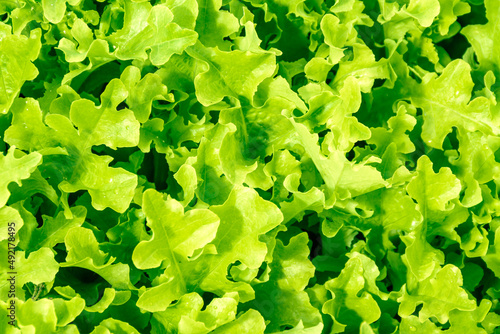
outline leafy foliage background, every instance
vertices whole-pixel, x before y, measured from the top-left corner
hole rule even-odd
[[[500,7],[497,0],[123,0],[98,1],[80,0],[0,1],[0,230],[1,254],[8,254],[8,223],[16,223],[16,328],[1,320],[1,333],[250,333],[500,333],[500,167],[500,111],[498,103],[500,66]],[[8,264],[6,255],[0,262],[1,317],[7,320]]]

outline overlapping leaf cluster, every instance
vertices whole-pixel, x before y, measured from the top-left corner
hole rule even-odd
[[[500,10],[496,0],[41,0],[0,1],[0,211],[2,255],[7,253],[8,223],[16,223],[17,327],[0,321],[1,333],[180,333],[188,334],[219,333],[499,333],[500,320],[500,109],[497,99],[500,94]],[[0,260],[1,317],[6,318],[8,263]]]

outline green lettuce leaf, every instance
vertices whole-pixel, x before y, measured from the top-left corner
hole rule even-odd
[[[25,81],[35,79],[39,72],[33,62],[38,57],[41,46],[41,33],[40,29],[32,30],[29,37],[10,33],[12,28],[2,22],[0,25],[0,51],[2,55],[0,62],[2,84],[0,88],[1,95],[0,100],[0,113],[4,114],[8,112],[13,103],[15,98],[19,95],[21,88]]]
[[[30,153],[29,155],[25,155],[14,148],[16,147],[11,147],[6,155],[0,156],[0,167],[2,171],[2,180],[0,184],[0,207],[3,207],[7,202],[10,196],[10,193],[8,187],[11,182],[15,182],[19,185],[21,185],[21,180],[29,178],[30,174],[33,173],[37,166],[41,164],[42,160],[42,156],[37,152]]]

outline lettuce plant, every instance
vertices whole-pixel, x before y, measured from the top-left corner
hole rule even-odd
[[[1,333],[183,334],[336,333],[500,333],[500,108],[498,103],[500,67],[500,8],[495,0],[19,0],[0,2],[0,239],[2,253],[0,279]]]

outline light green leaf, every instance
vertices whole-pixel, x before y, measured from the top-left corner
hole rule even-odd
[[[21,230],[24,225],[24,222],[19,213],[14,207],[5,206],[0,208],[0,241],[9,239],[12,234],[8,234],[14,232],[15,242],[9,241],[12,243],[17,244],[19,241],[19,235],[17,232]],[[11,229],[8,228],[11,227]]]
[[[194,81],[196,91],[196,95],[200,103],[206,106],[220,102],[226,96],[231,96],[246,99],[246,101],[252,101],[254,95],[257,90],[257,86],[265,79],[273,75],[276,66],[274,54],[268,53],[262,53],[244,52],[237,50],[229,52],[221,51],[217,49],[208,49],[198,44],[187,51],[191,56],[204,62],[208,65],[208,70],[197,75]]]
[[[117,147],[128,147],[137,145],[139,138],[139,124],[131,111],[126,109],[116,110],[117,106],[121,102],[127,97],[128,93],[122,82],[118,80],[113,80],[107,85],[106,89],[101,96],[101,104],[98,108],[89,100],[84,99],[78,100],[72,103],[70,113],[70,120],[79,128],[79,135],[89,142],[93,145],[99,145],[103,144],[113,149]]]
[[[438,18],[438,23],[439,33],[444,36],[448,34],[451,29],[452,24],[454,24],[458,17],[469,13],[471,10],[469,3],[461,0],[439,0],[440,8],[440,12]]]
[[[397,151],[403,153],[407,154],[415,151],[415,146],[406,132],[412,131],[417,122],[414,116],[408,113],[409,106],[404,104],[400,104],[397,110],[397,114],[388,119],[388,129],[380,127],[370,129],[371,133],[371,137],[367,141],[367,143],[377,145],[376,152],[380,154],[386,150],[391,143],[395,143]]]
[[[411,180],[406,187],[409,195],[416,200],[424,217],[427,218],[427,211],[444,211],[449,209],[451,201],[459,196],[461,188],[460,182],[449,168],[441,168],[438,173],[434,173],[431,160],[425,154],[417,162],[417,176]]]
[[[2,300],[0,300],[0,316],[5,319],[4,320],[0,325],[0,330],[2,333],[9,334],[20,334],[22,333],[20,329],[16,327],[12,326],[12,324],[8,322],[12,321],[15,317],[13,313],[14,313],[13,308],[11,305],[12,301],[5,302]]]
[[[237,293],[229,293],[221,298],[214,298],[206,307],[202,312],[203,300],[197,293],[190,293],[183,296],[178,302],[162,312],[156,312],[153,316],[153,329],[157,326],[162,326],[167,329],[172,330],[178,330],[179,333],[208,333],[216,328],[226,324],[232,321],[236,318],[236,314],[238,302]]]
[[[239,293],[240,301],[245,302],[254,298],[254,292],[248,283],[242,282],[232,282],[227,279],[227,271],[229,266],[238,260],[250,269],[258,269],[266,257],[267,251],[266,244],[260,241],[259,237],[279,225],[283,218],[282,214],[274,204],[261,198],[255,190],[240,186],[235,186],[231,192],[228,199],[222,205],[212,206],[211,210],[220,218],[220,225],[215,238],[212,242],[216,249],[216,254],[203,254],[194,261],[181,264],[180,270],[186,273],[186,280],[189,286],[195,287],[221,295],[227,292],[235,291]]]
[[[400,304],[398,313],[403,317],[411,315],[418,304],[423,304],[422,308],[419,312],[419,318],[421,322],[433,316],[437,318],[439,322],[443,324],[447,322],[449,318],[449,312],[453,310],[468,311],[473,311],[476,307],[476,302],[470,299],[466,291],[461,287],[462,283],[462,277],[458,268],[450,264],[436,271],[434,275],[419,283],[418,288],[410,293],[405,289],[403,289],[403,295],[397,300]]]
[[[170,268],[168,272],[172,276],[160,284],[149,289],[140,296],[138,304],[141,308],[152,312],[164,310],[172,301],[179,298],[186,290],[185,274],[179,266],[178,262],[188,260],[196,250],[202,248],[214,239],[219,225],[219,218],[210,211],[202,209],[190,210],[185,215],[183,206],[175,200],[169,197],[166,202],[160,193],[154,190],[150,189],[144,192],[143,199],[143,208],[154,236],[150,240],[140,242],[136,247],[132,255],[132,259],[136,267],[140,269],[157,268],[161,263]]]
[[[197,39],[197,33],[193,30],[181,28],[177,23],[172,22],[174,16],[171,10],[165,4],[160,4],[153,6],[146,2],[139,2],[125,1],[125,14],[123,28],[112,34],[108,39],[116,48],[115,55],[121,60],[136,59],[146,60],[148,57],[146,50],[150,50],[150,59],[153,64],[157,66],[163,65],[174,54],[180,54],[189,46],[194,44]]]
[[[494,272],[497,277],[500,277],[500,228],[497,228],[495,232],[494,243],[488,250],[488,253],[482,257],[483,259],[486,263],[488,268]]]
[[[29,38],[23,35],[12,35],[10,26],[5,25],[2,21],[0,24],[0,56],[0,113],[4,114],[8,112],[15,98],[18,97],[20,90],[25,81],[35,79],[39,72],[33,63],[38,57],[41,47],[41,29],[35,29],[30,32]]]
[[[335,94],[329,90],[323,91],[309,100],[309,112],[298,120],[302,122],[312,129],[324,124],[333,134],[332,142],[338,150],[347,151],[351,150],[355,142],[370,139],[370,130],[357,119],[353,114],[359,110],[361,103],[361,94],[359,81],[353,77],[350,77],[345,80],[339,93]]]
[[[329,47],[329,62],[333,65],[339,62],[344,55],[344,48],[348,41],[352,41],[356,37],[356,32],[353,25],[349,24],[341,24],[338,17],[330,14],[326,14],[321,21],[321,30],[324,36],[325,42]]]
[[[324,208],[325,202],[325,198],[324,193],[317,188],[312,188],[305,193],[297,191],[293,192],[293,198],[291,202],[283,201],[280,205],[281,210],[284,216],[284,223],[289,223],[294,217],[297,221],[301,220],[306,211],[311,211],[322,212]]]
[[[96,312],[103,313],[114,301],[116,294],[116,290],[112,288],[106,288],[101,298],[97,303],[92,305],[93,306],[86,306],[85,309],[88,312]]]
[[[42,3],[43,8],[44,12],[44,16],[52,23],[56,24],[60,22],[63,18],[66,11],[66,4],[67,0],[43,0]],[[71,1],[72,3],[75,1]]]
[[[196,31],[199,35],[200,41],[207,47],[214,47],[219,46],[220,49],[227,51],[226,44],[222,39],[239,30],[239,24],[237,18],[231,13],[220,9],[222,5],[222,0],[198,0],[198,16],[196,20]]]
[[[266,327],[264,320],[260,314],[256,310],[251,309],[246,312],[240,316],[234,321],[222,326],[211,332],[211,333],[216,334],[228,334],[232,333],[251,334],[263,334]]]
[[[145,269],[157,267],[163,262],[168,266],[174,265],[177,261],[176,256],[183,258],[191,257],[196,250],[202,248],[214,239],[219,225],[219,220],[216,215],[208,210],[191,210],[185,213],[181,204],[174,199],[170,198],[165,201],[160,193],[151,189],[144,191],[143,200],[143,209],[153,234],[151,240],[147,241],[142,241],[134,250],[132,257],[135,265],[140,269]]]
[[[5,141],[11,145],[15,146],[22,150],[31,151],[41,150],[42,149],[48,147],[56,146],[57,141],[53,137],[43,122],[42,112],[38,101],[29,98],[27,99],[16,99],[13,104],[11,110],[13,117],[11,125],[5,132]]]
[[[500,325],[500,315],[494,312],[489,312],[485,317],[485,319],[481,322],[481,326],[489,333],[494,332],[495,328],[499,327]]]
[[[81,226],[85,220],[87,211],[84,207],[78,206],[71,209],[73,217],[69,219],[65,217],[64,212],[59,212],[56,217],[44,216],[44,222],[42,227],[35,229],[31,232],[28,245],[26,249],[33,250],[39,249],[42,247],[46,247],[53,248],[56,244],[64,242],[64,239],[68,231],[72,228]]]
[[[380,308],[367,287],[368,286],[376,287],[375,280],[379,274],[378,269],[372,260],[367,258],[359,253],[355,253],[349,260],[340,274],[337,278],[330,280],[325,283],[325,287],[332,293],[332,299],[327,301],[323,306],[322,312],[331,315],[334,320],[356,328],[364,321],[369,324],[378,320],[381,314]]]
[[[87,56],[94,40],[93,32],[84,21],[80,19],[76,19],[71,29],[71,34],[73,38],[78,44],[78,49],[75,43],[64,37],[59,41],[58,48],[59,49],[64,52],[66,61],[69,62],[82,62]]]
[[[500,74],[500,55],[497,49],[498,42],[500,39],[500,33],[497,27],[497,23],[500,17],[500,10],[495,0],[485,0],[484,5],[486,8],[486,16],[488,23],[481,25],[469,25],[463,28],[461,32],[467,39],[472,46],[479,62],[480,68],[483,72],[487,72],[489,70],[493,71],[497,78]]]
[[[90,334],[140,334],[136,329],[127,323],[116,319],[108,318],[110,319],[103,320]]]
[[[179,184],[183,190],[183,198],[181,202],[183,206],[187,206],[192,200],[195,194],[196,187],[198,182],[197,178],[196,171],[191,165],[183,164],[175,174],[174,177]]]
[[[166,6],[170,9],[174,16],[173,21],[183,28],[194,30],[196,22],[198,15],[198,4],[196,0],[166,0]]]
[[[32,253],[25,259],[25,251],[16,251],[16,259],[14,262],[14,269],[2,267],[3,271],[1,275],[0,292],[7,296],[10,286],[10,282],[6,279],[10,279],[14,275],[15,279],[16,295],[19,299],[24,300],[25,293],[22,289],[25,283],[31,282],[36,285],[53,281],[59,269],[59,263],[55,260],[53,251],[46,247],[44,247]],[[14,274],[11,272],[17,272]]]
[[[333,87],[339,86],[348,78],[353,77],[358,80],[361,91],[365,93],[369,93],[376,79],[389,79],[391,75],[388,64],[388,60],[384,58],[378,61],[377,62],[374,55],[370,48],[363,44],[353,44],[353,59],[350,61],[341,62],[341,63],[333,81],[330,85]]]
[[[11,182],[15,182],[19,185],[21,185],[21,180],[29,178],[30,174],[35,170],[37,166],[41,164],[42,156],[37,152],[30,153],[29,155],[25,155],[18,151],[17,152],[15,147],[11,147],[6,155],[0,155],[0,207],[3,207],[7,202],[10,196],[8,186]]]
[[[153,313],[151,322],[153,331],[159,332],[167,330],[173,331],[174,330],[178,330],[181,322],[185,319],[189,319],[192,321],[189,323],[192,327],[201,325],[201,329],[200,332],[208,331],[203,324],[198,323],[196,319],[203,306],[203,298],[195,292],[181,295],[178,302],[172,305],[163,311]]]
[[[221,166],[220,155],[220,149],[222,140],[231,127],[219,124],[200,140],[200,146],[197,152],[196,161],[193,165],[196,171],[198,179],[198,186],[196,189],[196,194],[199,199],[204,202],[211,205],[224,203],[228,197],[233,186],[223,174]]]
[[[469,207],[479,204],[482,200],[481,190],[480,185],[488,182],[500,176],[500,165],[495,160],[494,153],[495,147],[490,142],[487,137],[478,132],[472,132],[458,131],[458,138],[460,145],[458,149],[459,155],[458,159],[452,161],[454,173],[459,177],[464,185],[465,194],[461,202],[464,206]]]
[[[133,66],[129,66],[121,74],[120,78],[127,88],[129,92],[126,102],[128,106],[134,113],[137,120],[142,123],[146,122],[149,118],[151,111],[153,101],[160,100],[167,101],[168,88],[162,84],[161,78],[157,74],[148,73],[141,79],[140,69]]]
[[[65,237],[65,243],[68,254],[67,253],[66,262],[61,263],[61,267],[77,267],[87,269],[93,271],[104,279],[115,288],[120,289],[129,289],[133,290],[136,288],[130,283],[129,272],[129,265],[121,263],[112,264],[116,259],[109,256],[100,250],[99,244],[91,230],[81,227],[74,227],[68,231]]]
[[[422,221],[422,216],[415,203],[410,196],[406,195],[403,189],[393,188],[374,192],[371,194],[366,195],[366,201],[375,207],[375,211],[371,217],[359,221],[355,224],[362,228],[371,229],[367,242],[367,246],[370,252],[378,257],[383,257],[386,251],[395,248],[390,237],[396,232],[403,231],[408,234],[415,229]]]
[[[168,274],[172,272],[171,276],[166,274],[161,277],[162,282],[159,284],[148,289],[141,294],[137,302],[137,306],[142,310],[149,312],[160,312],[166,310],[174,300],[178,300],[186,292],[185,283],[183,275],[184,275],[174,264],[170,269]],[[166,280],[165,276],[170,276],[166,282]],[[176,277],[171,277],[174,275],[179,275]]]
[[[43,21],[43,10],[41,2],[30,1],[25,5],[21,7],[21,3],[16,3],[17,7],[9,14],[12,19],[13,34],[17,35],[21,35],[21,33],[30,22],[35,21],[38,23]]]
[[[36,168],[31,174],[29,178],[23,180],[19,186],[17,183],[11,183],[8,187],[11,195],[8,202],[14,203],[18,201],[24,200],[34,195],[39,194],[44,196],[57,206],[59,202],[58,195],[53,187],[48,182],[41,173],[40,168]]]
[[[340,198],[353,197],[361,195],[380,188],[386,184],[377,170],[373,167],[349,162],[341,151],[337,150],[330,152],[329,156],[325,157],[320,150],[317,142],[319,137],[315,134],[311,134],[307,128],[303,125],[292,121],[293,124],[300,138],[301,143],[307,153],[311,158],[322,177],[326,186],[326,196],[327,206],[333,204],[336,199],[334,195],[336,193]]]
[[[450,319],[449,321],[451,325],[449,329],[443,332],[450,334],[457,334],[465,332],[469,333],[480,334],[484,334],[488,333],[484,328],[480,327],[482,322],[485,318],[492,305],[491,300],[483,299],[478,307],[472,311],[466,311],[452,310],[450,313]]]
[[[270,322],[266,329],[271,332],[277,331],[284,326],[290,326],[295,327],[301,324],[307,328],[314,328],[322,322],[319,311],[310,304],[309,297],[304,289],[308,284],[310,279],[314,276],[315,268],[308,258],[310,251],[307,245],[309,239],[306,233],[302,233],[292,238],[287,246],[284,246],[282,242],[278,239],[272,256],[273,260],[269,265],[270,269],[269,281],[254,286],[256,297],[255,301],[248,303],[248,307],[254,308],[260,312],[264,318]],[[319,326],[319,334],[323,326]]]
[[[139,123],[135,119],[131,111],[116,111],[115,107],[126,97],[126,92],[121,82],[117,79],[109,84],[102,97],[100,107],[96,108],[91,101],[83,99],[73,102],[71,110],[71,116],[75,123],[81,126],[80,132],[76,130],[73,124],[67,117],[57,114],[49,114],[45,119],[46,126],[42,120],[42,112],[37,101],[30,99],[24,100],[18,99],[13,108],[14,115],[13,123],[6,133],[6,140],[11,144],[26,150],[38,150],[45,154],[43,166],[49,176],[58,184],[60,189],[65,192],[75,192],[79,190],[88,190],[93,200],[94,207],[101,211],[108,206],[120,212],[124,212],[129,205],[137,183],[137,176],[119,168],[112,168],[108,166],[112,159],[108,156],[98,156],[91,152],[92,146],[105,143],[114,147],[136,145],[139,139]],[[116,138],[109,135],[117,134]],[[88,110],[95,112],[89,114]]]
[[[406,244],[405,254],[402,255],[402,259],[408,269],[407,280],[408,289],[411,293],[416,284],[415,279],[418,281],[422,281],[430,277],[444,262],[444,256],[443,252],[432,247],[425,238],[426,236],[426,231],[423,227],[425,226],[425,221],[414,231],[407,235],[401,237],[402,241]]]
[[[442,332],[433,322],[428,319],[422,322],[416,316],[410,315],[410,316],[402,318],[400,326],[400,333],[406,333],[417,332],[433,334],[438,334]]]
[[[422,108],[424,121],[422,132],[422,138],[426,144],[437,149],[441,149],[444,140],[453,127],[470,132],[479,131],[485,134],[500,135],[500,130],[496,124],[492,122],[489,100],[483,96],[471,100],[471,94],[474,86],[470,72],[470,66],[462,60],[456,60],[448,64],[439,78],[434,74],[429,74],[424,77],[422,83],[415,88],[418,92],[411,96],[416,107]]]
[[[55,309],[54,302],[48,299],[43,299],[36,301],[30,298],[24,303],[17,306],[17,318],[19,326],[22,330],[23,333],[35,333],[39,332],[44,333],[53,333],[56,331],[57,321],[57,315]]]
[[[429,27],[433,22],[435,17],[439,14],[440,10],[440,4],[438,0],[411,0],[406,10],[408,14],[417,20],[422,27]]]
[[[57,319],[57,327],[64,327],[73,322],[78,315],[82,312],[85,306],[85,300],[79,296],[75,296],[69,301],[58,298],[52,300],[54,307]]]
[[[254,106],[263,106],[266,104],[271,104],[272,98],[283,98],[281,99],[273,99],[277,101],[282,101],[282,99],[288,100],[294,104],[296,108],[304,112],[307,112],[307,107],[304,102],[295,91],[293,91],[290,85],[284,77],[280,76],[275,76],[277,77],[268,78],[263,81],[258,87],[258,89],[254,97]],[[283,101],[284,107],[289,105]]]

